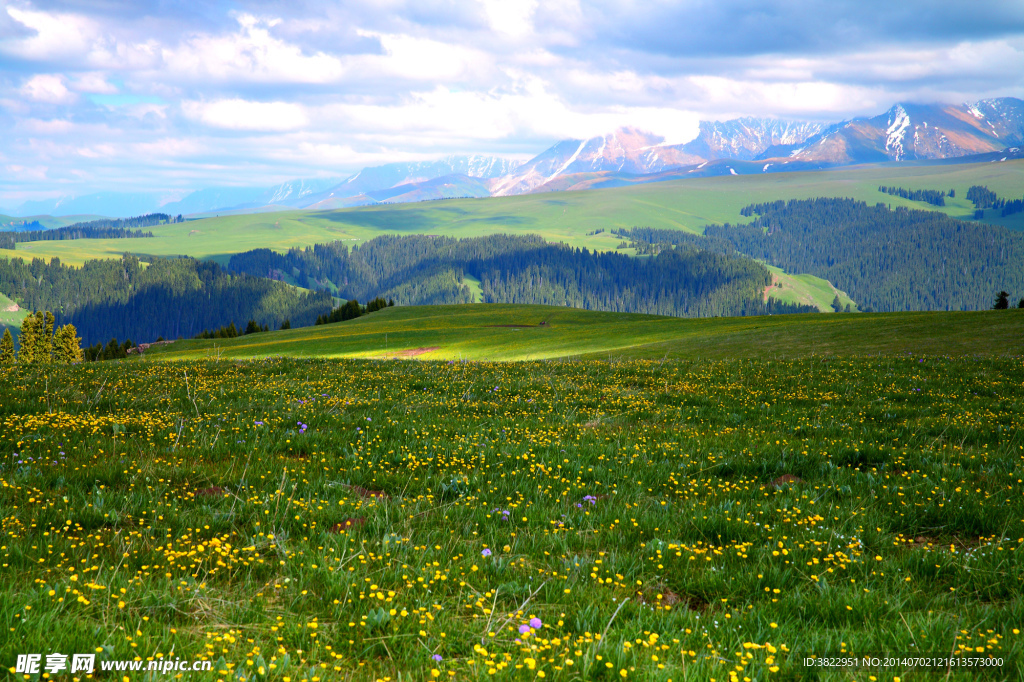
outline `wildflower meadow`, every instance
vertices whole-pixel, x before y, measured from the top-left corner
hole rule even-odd
[[[159,362],[144,359],[70,366],[0,366],[0,564],[1,660],[14,679],[121,679],[121,673],[17,672],[18,655],[92,653],[98,659],[211,661],[209,672],[133,673],[131,679],[298,680],[814,680],[1021,679],[1024,675],[1024,509],[1023,366],[1019,358],[968,359],[908,356],[849,359],[491,363],[289,359]],[[941,666],[914,659],[938,656]]]

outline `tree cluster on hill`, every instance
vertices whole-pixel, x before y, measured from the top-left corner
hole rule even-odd
[[[966,194],[966,198],[974,203],[977,209],[1000,208],[1001,202],[996,193],[990,190],[985,186],[979,186],[975,185],[970,187]]]
[[[937,206],[945,206],[945,198],[947,195],[951,197],[955,197],[955,190],[950,190],[948,194],[944,191],[934,190],[909,190],[901,187],[891,186],[880,186],[878,191],[891,195],[901,197],[908,200],[925,202]]]
[[[0,259],[0,291],[28,309],[51,309],[60,321],[73,323],[89,345],[111,337],[141,339],[191,337],[205,329],[216,328],[232,321],[252,319],[262,325],[276,326],[285,318],[300,326],[313,324],[316,318],[332,309],[333,301],[330,294],[297,290],[285,284],[258,277],[228,273],[215,263],[197,261],[190,258],[155,259],[145,268],[136,256],[125,256],[118,260],[92,260],[79,268],[63,265],[56,257],[48,263],[39,258],[26,263],[22,258]]]
[[[120,359],[127,358],[130,349],[136,345],[129,339],[120,344],[116,338],[111,338],[106,346],[98,341],[94,346],[87,347],[84,351],[83,355],[85,361],[89,362]]]
[[[992,309],[1001,310],[1010,309],[1010,294],[1005,291],[999,291]],[[1019,309],[1024,309],[1024,296],[1018,302],[1016,307]]]
[[[341,297],[364,300],[377,292],[403,305],[473,302],[473,294],[464,282],[467,275],[479,279],[483,302],[534,303],[623,312],[637,312],[681,316],[745,315],[790,312],[808,312],[814,308],[763,301],[763,290],[772,280],[766,268],[744,257],[700,249],[689,243],[646,259],[550,244],[535,235],[501,235],[464,239],[418,235],[390,236],[379,237],[351,249],[341,242],[293,250],[281,255],[265,248],[231,256],[229,270],[271,277],[289,276],[301,284],[333,290]]]
[[[1000,210],[1001,218],[1018,213],[1024,212],[1024,199],[1009,199],[1001,198],[994,192],[990,190],[985,186],[972,186],[968,191],[966,197],[974,203],[976,208],[975,218],[979,219],[984,217],[984,210],[989,209]]]
[[[713,225],[705,227],[706,236],[729,241],[738,251],[791,272],[809,273],[828,280],[867,307],[881,311],[916,310],[977,310],[989,307],[989,292],[1008,285],[1016,290],[1024,290],[1024,235],[1002,227],[959,221],[938,212],[872,206],[850,199],[820,198],[755,204],[745,208],[746,214],[759,216],[750,224],[741,226]]]
[[[0,232],[0,248],[9,249],[15,249],[18,242],[26,242],[64,240],[87,239],[136,238],[151,238],[155,236],[151,231],[131,230],[124,228],[102,227],[79,227],[70,226],[48,230],[36,231]]]
[[[235,338],[239,336],[265,332],[269,331],[270,327],[266,324],[261,324],[250,318],[245,328],[241,330],[233,322],[214,330],[205,330],[194,336],[194,338],[201,339],[212,339]],[[283,322],[280,328],[285,328]]]
[[[4,226],[4,227],[14,231],[39,230],[46,230],[45,226],[37,220],[27,221],[29,220],[23,220],[19,222],[13,221]]]
[[[334,309],[328,314],[318,317],[315,324],[320,325],[344,321],[375,312],[384,308],[394,306],[394,299],[385,300],[383,297],[376,297],[365,306],[361,306],[356,299],[347,301],[346,303]]]
[[[183,215],[173,216],[161,213],[154,213],[141,216],[122,219],[99,219],[47,230],[35,220],[36,229],[27,229],[23,226],[21,230],[0,232],[0,248],[15,249],[14,243],[22,242],[58,240],[126,238],[145,238],[155,236],[149,231],[143,232],[140,228],[150,227],[163,224],[184,222]]]
[[[74,324],[68,324],[55,328],[55,318],[51,310],[33,312],[23,319],[18,339],[18,348],[16,352],[14,341],[9,329],[5,329],[0,341],[0,364],[12,364],[16,362],[28,364],[68,364],[81,361],[83,357],[81,342]]]

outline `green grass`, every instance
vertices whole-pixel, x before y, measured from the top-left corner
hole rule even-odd
[[[482,301],[483,295],[482,286],[480,280],[469,275],[465,275],[463,283],[470,288],[474,298],[474,301],[478,303]]]
[[[748,222],[738,211],[751,203],[793,198],[850,197],[868,202],[928,209],[932,206],[879,193],[878,185],[897,185],[912,189],[957,189],[958,198],[942,210],[957,217],[971,217],[974,208],[962,198],[972,184],[983,184],[1004,197],[1018,197],[1024,184],[1024,160],[1001,163],[930,166],[876,165],[829,171],[700,178],[598,190],[535,194],[514,197],[436,201],[328,211],[299,211],[223,216],[152,228],[155,239],[83,240],[19,244],[16,251],[0,251],[0,255],[60,257],[63,262],[78,264],[89,258],[118,257],[124,252],[159,255],[188,255],[225,263],[230,254],[257,248],[279,250],[339,239],[358,243],[382,234],[437,234],[464,238],[496,233],[539,234],[551,241],[600,250],[614,250],[621,240],[610,233],[610,229],[643,226],[700,232],[707,223]],[[1024,213],[991,222],[1024,230]],[[607,231],[594,236],[586,233],[602,228]]]
[[[23,320],[29,312],[21,308],[17,311],[7,311],[6,309],[14,303],[11,299],[0,293],[0,335],[5,327],[19,328]],[[11,333],[16,333],[13,328]]]
[[[819,311],[829,313],[834,312],[832,304],[837,294],[843,307],[849,304],[852,311],[857,311],[857,305],[846,293],[838,290],[829,281],[807,274],[792,275],[786,273],[780,268],[766,265],[774,277],[772,287],[769,292],[769,297],[787,303],[810,305],[817,307]]]
[[[345,358],[416,357],[420,359],[469,360],[528,360],[587,356],[601,358],[749,358],[768,357],[795,358],[816,355],[864,355],[909,353],[935,355],[1024,355],[1024,311],[934,312],[869,314],[818,314],[692,319],[591,311],[534,305],[476,304],[469,305],[394,307],[342,323],[263,333],[228,340],[185,340],[150,350],[145,358],[172,360],[212,358],[251,359],[277,356]]]
[[[0,659],[12,668],[18,653],[98,653],[97,661],[172,658],[213,662],[212,673],[183,675],[187,680],[536,680],[730,680],[933,680],[1020,679],[1024,676],[1024,509],[1023,376],[1020,358],[914,357],[597,362],[439,363],[278,359],[252,362],[109,362],[71,366],[0,367],[0,557],[5,579],[0,586]],[[1002,663],[990,668],[938,666],[926,672],[907,663],[845,670],[805,668],[804,657],[869,653],[940,656]],[[820,321],[887,317],[820,315]],[[982,335],[988,316],[967,316]]]

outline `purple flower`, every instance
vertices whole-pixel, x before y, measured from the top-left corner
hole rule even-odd
[[[444,659],[443,658],[440,654],[434,654],[431,659],[435,661],[436,662],[440,662]]]
[[[492,555],[492,551],[488,548],[486,548],[482,550],[481,555],[484,557],[488,557]]]
[[[588,502],[592,505],[596,504],[597,498],[592,495],[588,495],[583,497],[583,502]]]
[[[530,631],[530,626],[525,624],[519,627],[519,633],[522,634],[528,634]]]
[[[543,625],[542,621],[536,617],[532,617],[529,622],[529,626],[534,629],[540,629]]]

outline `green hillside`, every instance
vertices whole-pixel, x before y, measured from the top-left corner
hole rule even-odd
[[[16,311],[9,311],[6,309],[15,303],[0,292],[0,335],[5,327],[19,328],[23,320],[27,313],[23,308]],[[13,334],[17,329],[12,329]]]
[[[879,164],[840,170],[699,178],[595,190],[536,194],[511,197],[436,201],[325,211],[295,211],[223,216],[152,228],[155,239],[84,240],[19,244],[16,252],[0,250],[0,255],[60,257],[63,262],[79,264],[89,258],[117,257],[126,251],[139,254],[195,256],[225,262],[230,254],[260,248],[279,250],[342,239],[357,243],[385,233],[416,233],[466,237],[498,233],[539,234],[547,239],[599,250],[614,250],[621,240],[610,234],[611,229],[643,226],[699,232],[707,223],[750,222],[738,212],[748,204],[781,199],[823,197],[848,197],[867,202],[928,209],[936,207],[880,193],[878,185],[893,185],[913,189],[956,189],[958,197],[941,210],[956,217],[973,216],[973,206],[962,198],[971,185],[984,184],[1002,197],[1019,197],[1024,186],[1024,159],[1000,163],[933,165],[926,166]],[[1016,229],[1024,229],[1024,214],[989,220]],[[602,234],[586,234],[604,228]]]
[[[335,324],[256,334],[229,340],[186,340],[150,350],[145,358],[168,360],[216,358],[249,359],[276,356],[352,358],[402,358],[500,361],[588,356],[606,358],[719,358],[756,357],[800,358],[815,355],[861,356],[874,354],[955,355],[1024,355],[1024,311],[936,312],[874,314],[800,315],[691,319],[589,311],[534,305],[473,304],[390,308],[353,320]]]

